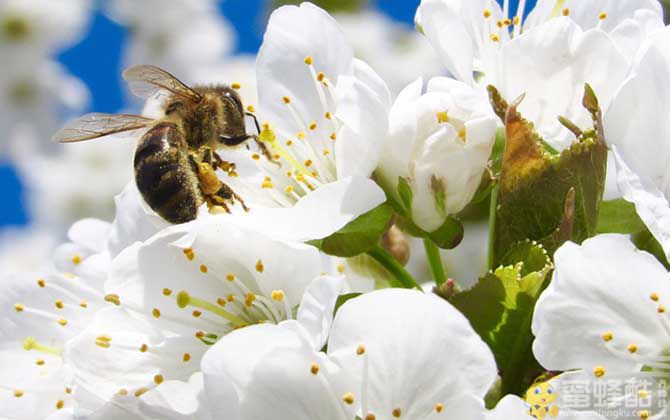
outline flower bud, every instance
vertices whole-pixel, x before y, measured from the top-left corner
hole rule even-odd
[[[429,81],[427,89],[423,94],[423,80],[419,79],[405,88],[399,95],[390,112],[389,119],[389,133],[379,167],[379,180],[400,202],[404,203],[413,222],[426,232],[432,232],[440,227],[448,216],[460,212],[472,199],[480,183],[482,175],[486,168],[494,142],[497,123],[484,92],[449,78],[434,78]],[[399,192],[399,178],[404,178],[411,191],[408,204],[408,194]]]

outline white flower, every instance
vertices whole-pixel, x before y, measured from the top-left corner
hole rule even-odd
[[[260,120],[266,122],[261,138],[274,160],[270,161],[257,152],[249,152],[262,171],[226,180],[240,195],[259,205],[289,207],[304,197],[316,193],[326,184],[351,183],[353,191],[371,184],[368,178],[377,165],[382,141],[387,129],[387,113],[390,96],[384,83],[367,65],[353,57],[353,52],[336,22],[324,11],[309,3],[299,6],[283,6],[272,13],[258,57],[256,69],[259,98],[258,113]],[[366,198],[368,208],[372,208],[382,202],[376,200],[381,195],[373,193]],[[321,204],[324,208],[330,205],[328,198]]]
[[[487,420],[506,420],[522,418],[532,418],[529,414],[529,404],[525,402],[515,395],[508,395],[499,401],[495,408],[488,413],[486,417]],[[570,410],[560,410],[557,416],[546,415],[545,419],[572,419],[577,418],[583,420],[606,420],[601,416],[592,412],[582,412]]]
[[[415,224],[430,233],[441,226],[448,215],[458,213],[470,202],[480,184],[495,140],[496,122],[484,93],[452,79],[434,78],[429,81],[426,94],[422,94],[423,80],[419,79],[410,85],[401,92],[390,111],[389,118],[390,122],[389,135],[382,154],[379,173],[383,181],[396,196],[399,176],[406,179],[413,193],[412,208],[412,218]]]
[[[667,46],[670,41],[670,28],[666,28],[653,38],[638,56],[632,74],[619,91],[605,117],[604,121],[608,144],[612,144],[617,162],[618,185],[625,199],[635,204],[638,214],[661,245],[666,254],[670,256],[670,173],[668,169],[668,160],[670,156],[670,122],[662,116],[670,112],[670,56]]]
[[[505,98],[511,101],[523,93],[527,95],[520,107],[520,112],[533,123],[544,139],[557,149],[565,149],[574,139],[574,135],[557,121],[558,116],[564,116],[580,126],[588,127],[591,119],[580,103],[585,81],[592,85],[598,97],[602,109],[607,109],[613,93],[626,76],[630,63],[625,53],[630,57],[645,37],[662,27],[662,14],[660,6],[656,0],[546,1],[541,1],[524,24],[522,17],[526,1],[519,1],[519,10],[513,17],[508,10],[503,10],[494,2],[483,0],[468,1],[458,0],[423,0],[417,12],[417,23],[430,40],[448,70],[459,80],[475,84],[475,71],[481,75],[476,82],[481,86],[491,84],[497,87]],[[632,45],[622,45],[621,39]]]
[[[0,5],[0,50],[5,58],[12,56],[12,60],[6,60],[5,64],[16,65],[15,60],[20,60],[26,56],[40,56],[55,52],[54,49],[60,49],[72,44],[78,40],[87,24],[92,11],[92,5],[90,0],[65,0],[57,2],[46,0],[5,0]]]
[[[63,352],[67,342],[86,328],[92,316],[105,305],[102,287],[109,263],[103,243],[109,227],[106,223],[90,219],[74,224],[68,235],[73,242],[63,245],[56,253],[54,263],[59,271],[43,273],[26,273],[2,279],[0,285],[2,292],[0,306],[2,313],[0,326],[0,405],[4,418],[34,420],[74,405],[74,390],[71,371],[63,359]]]
[[[565,371],[579,369],[574,378],[589,382],[637,378],[641,382],[668,379],[667,365],[668,361],[667,350],[670,346],[669,319],[667,314],[670,292],[670,275],[652,255],[636,249],[625,235],[599,235],[587,240],[581,246],[568,242],[555,253],[555,269],[552,282],[537,302],[531,329],[536,338],[533,347],[537,360],[548,370]],[[639,418],[665,418],[668,412],[658,413],[658,401],[654,394],[652,413],[655,417],[643,417]],[[647,393],[652,393],[651,388],[646,388]]]
[[[137,242],[122,251],[115,259],[105,288],[106,298],[118,306],[99,312],[85,331],[68,344],[64,357],[72,367],[76,385],[106,402],[115,395],[140,395],[167,380],[186,380],[199,369],[200,358],[211,345],[233,330],[253,324],[297,318],[311,329],[315,340],[324,341],[322,327],[341,287],[341,279],[320,276],[323,271],[321,256],[315,247],[274,239],[260,232],[237,226],[232,221],[221,223],[220,218],[207,218],[187,224],[169,227],[144,242]],[[294,310],[299,303],[300,309],[296,316]]]
[[[238,403],[240,418],[247,420],[275,418],[291,420],[372,418],[383,419],[401,418],[419,419],[430,418],[483,419],[484,411],[482,398],[496,377],[495,363],[490,351],[458,311],[436,296],[408,290],[388,289],[370,293],[345,303],[336,314],[328,341],[327,353],[321,352],[304,329],[293,321],[287,321],[276,326],[264,325],[249,327],[228,335],[208,351],[203,361],[204,394],[212,412],[220,412],[225,406],[233,418],[237,418]]]
[[[32,159],[19,159],[16,164],[20,172],[23,176],[31,218],[35,223],[53,228],[65,227],[77,220],[86,217],[94,217],[109,221],[114,216],[114,205],[113,196],[125,186],[132,174],[132,157],[134,144],[123,139],[112,138],[108,141],[90,142],[68,145],[58,155],[33,155]]]
[[[185,82],[192,82],[192,72],[201,67],[209,67],[219,62],[233,50],[235,35],[230,25],[218,11],[216,2],[207,0],[184,1],[186,0],[172,1],[168,7],[160,0],[141,1],[115,0],[106,5],[109,15],[118,22],[131,28],[131,37],[124,52],[124,62],[128,65],[140,63],[156,65],[182,77]]]
[[[434,58],[434,53],[427,39],[416,32],[406,25],[395,21],[383,13],[371,9],[367,9],[356,13],[341,13],[334,16],[341,27],[348,41],[352,46],[357,57],[365,61],[376,70],[389,86],[392,93],[397,94],[408,84],[420,76],[427,78],[444,74],[442,67]]]
[[[41,59],[30,61],[29,67],[7,64],[0,75],[0,124],[3,128],[3,133],[0,137],[0,152],[18,159],[33,153],[53,152],[57,147],[49,140],[58,125],[63,112],[71,112],[82,109],[88,99],[88,91],[81,81],[67,74],[64,68],[57,63]]]

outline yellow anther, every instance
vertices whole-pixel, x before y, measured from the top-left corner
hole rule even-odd
[[[503,21],[503,22],[505,26],[510,26],[512,23],[512,21],[508,18]]]
[[[226,305],[226,301],[225,298],[217,298],[217,302],[220,306],[224,306]]]
[[[325,73],[321,72],[320,71],[317,75],[317,80],[322,83],[325,78]]]
[[[122,388],[116,393],[120,396],[127,396],[128,394],[128,390],[124,388]]]
[[[38,286],[42,288],[46,287],[45,286],[45,280],[43,279],[38,279],[37,282]]]
[[[155,318],[159,318],[161,314],[160,310],[158,308],[154,308],[153,307],[152,314]]]
[[[187,248],[183,250],[184,255],[186,256],[189,261],[191,261],[193,260],[195,256],[194,252],[192,248]]]
[[[258,153],[254,153],[251,155],[252,159],[257,161],[260,160],[260,155]]]
[[[360,345],[357,347],[356,354],[360,356],[361,355],[365,354],[366,350],[365,346],[361,345]]]
[[[144,353],[148,351],[148,345],[146,344],[142,344],[139,349],[140,352]]]
[[[66,319],[62,318],[61,317],[58,321],[58,324],[64,327],[68,324],[68,321]]]
[[[659,299],[659,295],[655,292],[650,294],[650,299],[655,302],[657,302]]]
[[[163,376],[159,374],[156,374],[153,379],[155,384],[160,385],[164,380]]]
[[[337,270],[340,274],[344,273],[345,269],[345,268],[344,264],[340,263],[337,266]]]
[[[231,84],[231,88],[235,89],[236,90],[242,89],[241,88],[241,84],[236,82],[235,82]]]
[[[601,336],[604,341],[607,342],[611,341],[613,338],[613,333],[608,331],[608,332],[603,333],[602,336]]]
[[[285,189],[285,192],[290,194],[290,193],[294,191],[294,187],[292,185],[288,185]]]
[[[110,348],[111,344],[110,345],[111,337],[102,335],[103,336],[100,336],[96,337],[95,342],[96,345],[102,348]]]
[[[135,391],[134,396],[136,397],[140,397],[145,393],[149,390],[148,389],[144,387],[142,387]]]
[[[227,297],[227,301],[230,302],[234,302],[235,300],[235,295],[231,294],[230,293]]]
[[[317,363],[312,363],[311,368],[310,366],[310,371],[313,375],[317,375],[319,373],[320,367]]]
[[[438,123],[447,123],[449,122],[449,118],[448,113],[447,111],[440,111],[436,113]]]
[[[121,304],[119,295],[115,294],[109,294],[104,297],[104,299],[105,301],[113,304],[117,306],[118,306]]]
[[[291,146],[293,143],[293,141],[289,139],[288,140],[287,139],[285,143],[287,146]]]
[[[200,270],[202,273],[206,273],[208,272],[208,268],[205,264],[201,264],[200,266]]]
[[[235,280],[235,278],[234,274],[230,273],[229,272],[226,276],[226,280],[230,281],[231,282]]]
[[[271,292],[271,298],[276,301],[281,302],[285,299],[285,293],[281,290],[275,290]]]
[[[162,291],[163,295],[166,296],[170,296],[172,294],[172,290],[168,288],[164,288]]]
[[[646,420],[650,418],[651,416],[651,412],[648,410],[642,410],[640,411],[639,412],[639,418],[643,420]]]
[[[313,121],[309,125],[309,129],[312,130],[316,130],[317,126],[317,123]]]
[[[519,25],[520,21],[520,17],[519,16],[515,16],[513,20],[514,25]]]
[[[190,361],[191,359],[191,355],[188,353],[184,353],[182,357],[182,361],[185,362],[185,363]]]
[[[200,339],[204,338],[205,334],[203,331],[198,331],[195,333],[195,337],[199,339]]]
[[[78,254],[74,254],[72,258],[72,263],[76,265],[80,264],[82,261],[82,257]]]
[[[251,113],[254,113],[255,111],[255,107],[252,105],[248,105],[246,108],[247,111]]]
[[[64,401],[62,400],[58,400],[56,403],[55,407],[59,410],[63,408],[64,406]]]
[[[666,311],[666,307],[663,305],[659,305],[658,309],[657,307],[657,312],[660,313],[665,313]]]
[[[355,402],[354,395],[350,392],[343,395],[342,400],[345,403],[349,405],[351,405]]]
[[[271,177],[265,177],[261,185],[262,188],[266,189],[273,188],[273,184],[270,178]]]
[[[72,393],[72,389],[69,387],[65,387],[65,390],[66,394],[70,394]]]
[[[323,151],[323,155],[326,156],[327,156],[331,153],[330,152],[328,149],[324,149]]]
[[[500,37],[496,34],[491,34],[490,37],[491,41],[495,42],[499,42],[500,41]]]
[[[635,344],[630,344],[627,348],[628,352],[632,354],[637,352],[638,350],[638,346]]]
[[[593,373],[595,377],[599,378],[603,377],[606,373],[605,368],[601,366],[598,366],[593,369]]]
[[[256,264],[255,267],[255,268],[257,272],[262,273],[264,270],[264,265],[261,259],[259,259]]]
[[[37,359],[36,361],[36,365],[41,366],[43,366],[45,363],[46,362],[42,359]]]
[[[499,28],[503,28],[504,26],[504,21],[502,20],[498,20],[496,23]]]
[[[83,308],[87,308],[88,306],[88,305],[87,301],[83,300],[79,303],[79,306]]]
[[[570,9],[568,8],[564,8],[562,11],[562,15],[565,16],[569,16],[570,14]]]
[[[56,308],[61,309],[65,308],[64,307],[64,302],[63,304],[62,300],[56,300],[55,303]]]
[[[312,160],[309,159],[305,161],[304,164],[306,167],[310,167],[313,163]]]
[[[639,398],[644,399],[648,398],[650,394],[649,393],[647,390],[641,389],[638,393]]]
[[[392,410],[392,416],[396,418],[402,417],[401,416],[402,412],[400,408],[396,408]]]
[[[602,21],[603,20],[607,19],[608,15],[606,12],[601,12],[598,17],[598,19]]]
[[[491,17],[492,16],[492,12],[488,9],[485,9],[483,13],[484,18],[487,19]]]
[[[331,132],[330,139],[333,141],[335,141],[337,137],[336,135],[337,134],[333,132],[332,134]]]
[[[458,134],[459,138],[461,138],[462,141],[465,141],[467,136],[467,132],[465,127],[460,130],[459,130]]]
[[[287,96],[283,96],[282,99],[282,101],[286,104],[292,103],[291,102],[291,98]]]
[[[312,65],[313,64],[313,60],[311,56],[306,56],[304,60],[304,63],[308,65]]]
[[[23,304],[18,303],[14,305],[14,309],[18,312],[22,312],[25,308]]]
[[[435,406],[435,410],[437,413],[441,413],[443,411],[444,407],[442,403],[437,403]]]
[[[370,413],[366,415],[365,420],[376,420],[376,416],[374,414]]]
[[[185,291],[180,291],[177,295],[177,303],[178,307],[183,309],[184,308],[190,304],[190,295]]]
[[[194,310],[192,313],[192,316],[198,318],[202,315],[202,312],[198,310]]]
[[[246,295],[245,300],[245,306],[249,307],[253,306],[253,303],[256,299],[256,295],[250,292]]]
[[[301,140],[305,139],[306,135],[304,132],[300,131],[301,132],[298,132],[296,136],[297,136],[297,138]]]
[[[19,398],[20,398],[24,395],[24,391],[17,389],[13,391],[13,393],[14,397]]]

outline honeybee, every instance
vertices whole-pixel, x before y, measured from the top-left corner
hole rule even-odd
[[[134,175],[139,192],[150,207],[166,220],[172,223],[184,223],[196,218],[198,208],[205,202],[210,207],[219,206],[229,213],[228,203],[234,204],[236,199],[246,211],[246,204],[232,189],[218,178],[215,172],[219,168],[232,175],[236,164],[222,160],[216,152],[218,148],[236,146],[250,139],[254,139],[265,156],[269,158],[269,153],[257,136],[246,132],[245,117],[252,116],[256,129],[261,132],[254,114],[245,111],[239,94],[232,88],[226,85],[188,87],[168,72],[154,66],[140,65],[128,68],[122,73],[132,93],[143,98],[151,97],[160,91],[168,93],[162,118],[154,119],[136,115],[91,113],[69,123],[54,135],[54,140],[64,143],[85,141],[123,132],[144,132],[138,142],[134,157]]]

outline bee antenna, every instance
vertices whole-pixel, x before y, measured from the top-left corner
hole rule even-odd
[[[258,122],[257,118],[254,113],[249,112],[245,112],[246,115],[251,117],[253,120],[258,133],[260,136],[261,131],[260,126]]]

